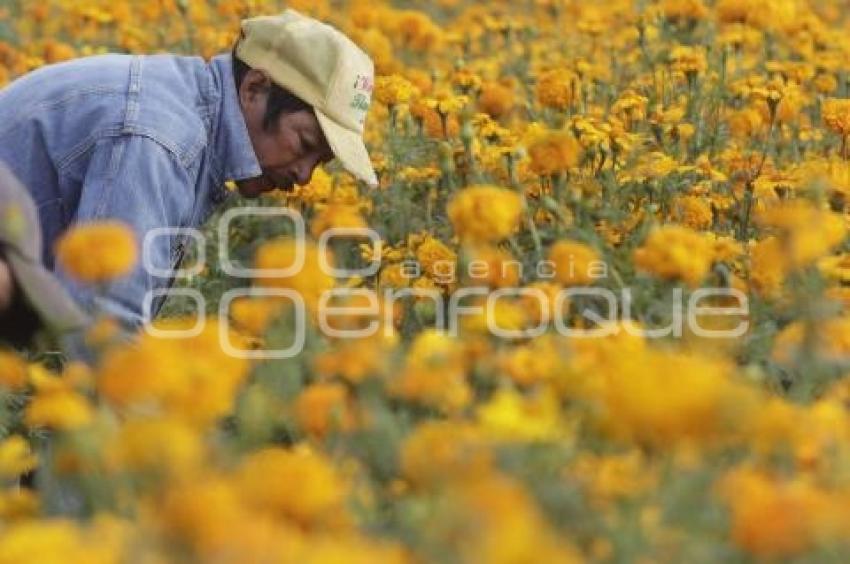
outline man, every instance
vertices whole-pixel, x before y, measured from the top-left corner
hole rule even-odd
[[[227,196],[225,181],[234,180],[240,193],[251,198],[278,187],[284,189],[309,182],[315,167],[334,158],[358,178],[373,186],[377,182],[362,137],[373,81],[373,65],[369,57],[336,29],[289,9],[281,15],[243,20],[240,38],[232,54],[215,56],[208,64],[198,57],[101,55],[43,67],[15,81],[0,92],[0,161],[5,161],[29,191],[37,207],[43,242],[42,260],[87,312],[105,311],[134,328],[155,315],[163,300],[155,300],[150,311],[142,311],[146,296],[170,281],[153,275],[143,262],[127,277],[111,283],[103,296],[73,282],[54,261],[53,245],[62,232],[73,224],[112,218],[131,225],[140,243],[156,228],[188,228],[200,225]],[[149,241],[149,265],[172,272],[179,262],[188,234],[161,231]],[[0,304],[9,264],[0,255]]]

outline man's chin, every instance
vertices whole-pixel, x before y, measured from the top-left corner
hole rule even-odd
[[[272,189],[271,183],[262,177],[258,177],[237,182],[237,188],[239,193],[244,197],[253,199],[258,197],[262,194]]]

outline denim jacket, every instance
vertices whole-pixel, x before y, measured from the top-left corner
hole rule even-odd
[[[29,189],[38,208],[44,244],[43,263],[53,270],[76,300],[91,312],[105,311],[135,328],[154,315],[163,300],[153,300],[152,311],[143,311],[146,293],[170,284],[170,276],[154,276],[141,260],[130,275],[113,282],[101,293],[74,282],[56,263],[53,250],[56,240],[71,224],[108,219],[123,221],[136,232],[140,258],[145,234],[158,227],[184,228],[199,226],[228,195],[223,182],[259,176],[261,171],[238,103],[229,53],[216,56],[208,64],[202,58],[167,55],[136,56],[112,54],[88,57],[43,67],[22,77],[0,91],[0,157]],[[184,232],[152,238],[150,261],[161,274],[173,271],[179,261],[188,237]]]

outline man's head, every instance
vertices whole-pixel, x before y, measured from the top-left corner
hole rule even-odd
[[[290,190],[294,184],[302,185],[308,183],[316,166],[332,160],[334,156],[312,107],[298,97],[274,83],[266,71],[251,68],[236,57],[234,52],[233,60],[235,81],[239,101],[253,147],[263,172],[263,176],[237,182],[240,193],[245,196],[254,197],[275,188]]]
[[[263,177],[237,182],[241,193],[248,195],[257,195],[274,187],[286,188],[308,182],[316,166],[333,158],[356,177],[373,186],[378,184],[363,138],[366,115],[369,109],[374,78],[374,66],[369,56],[335,28],[292,10],[280,14],[242,20],[241,36],[234,49],[234,72],[240,104],[254,149],[263,171]]]

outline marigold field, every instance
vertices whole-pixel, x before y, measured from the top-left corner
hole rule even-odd
[[[846,561],[850,556],[850,214],[850,9],[838,0],[488,1],[296,1],[285,4],[338,26],[374,58],[377,75],[366,135],[381,186],[370,190],[332,166],[316,171],[309,185],[262,197],[262,206],[288,206],[304,217],[309,240],[300,273],[254,280],[226,275],[218,251],[247,266],[282,270],[296,255],[291,221],[248,215],[230,224],[227,242],[215,237],[221,209],[209,222],[204,270],[175,284],[202,292],[209,315],[199,335],[178,340],[161,336],[194,323],[192,302],[172,296],[152,333],[124,343],[111,320],[101,318],[85,337],[97,358],[91,366],[48,354],[1,352],[0,562],[137,562],[460,563]],[[231,50],[242,17],[280,12],[285,3],[268,0],[8,0],[0,4],[0,81],[5,82],[43,65],[100,52],[215,54]],[[102,288],[136,261],[131,234],[120,224],[81,226],[61,241],[58,258],[83,282]],[[247,360],[221,349],[220,333],[241,352],[282,349],[298,337],[292,303],[271,295],[233,300],[227,320],[214,316],[226,291],[250,288],[299,292],[306,310],[303,352],[290,358]],[[358,236],[335,237],[325,257],[319,240],[328,229],[367,227],[380,234],[381,248]],[[330,277],[321,261],[350,269],[378,263],[371,276]],[[441,330],[439,322],[457,297],[464,309],[455,334]],[[34,470],[32,487],[20,487],[19,476]],[[234,196],[224,208],[254,203]],[[350,290],[328,302],[329,290]]]

